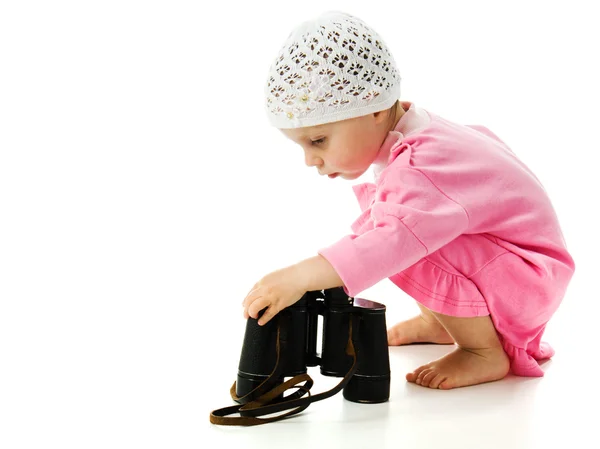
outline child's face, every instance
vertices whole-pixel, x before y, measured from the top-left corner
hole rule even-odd
[[[331,179],[339,176],[347,180],[352,180],[357,178],[367,171],[375,159],[389,131],[386,119],[388,115],[387,110],[365,116],[316,126],[291,129],[281,129],[283,134],[303,148],[305,155],[305,162],[308,167],[316,167],[320,175],[328,175]]]

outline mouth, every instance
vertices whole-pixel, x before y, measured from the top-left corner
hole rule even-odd
[[[334,178],[338,177],[339,173],[332,173],[334,174],[330,174],[327,176],[331,179],[335,179]]]

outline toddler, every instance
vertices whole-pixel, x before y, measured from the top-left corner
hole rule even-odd
[[[520,376],[543,376],[538,360],[550,358],[554,352],[542,339],[545,327],[562,300],[574,270],[555,212],[542,184],[499,137],[483,126],[467,126],[449,121],[400,98],[400,77],[393,57],[380,36],[360,19],[340,12],[329,12],[296,28],[288,38],[271,67],[265,91],[267,113],[272,124],[304,150],[306,165],[333,179],[354,180],[373,167],[374,182],[353,186],[362,213],[351,227],[352,233],[318,252],[316,256],[268,274],[256,283],[243,301],[244,316],[256,318],[261,310],[266,309],[259,322],[262,326],[283,309],[298,301],[305,292],[341,286],[351,298],[386,278],[417,301],[420,315],[387,329],[389,346],[423,342],[457,345],[454,351],[405,375],[407,380],[428,388],[449,389],[502,379],[509,371]]]

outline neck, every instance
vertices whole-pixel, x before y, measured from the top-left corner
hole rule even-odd
[[[395,106],[390,112],[390,118],[391,118],[389,127],[388,132],[393,131],[402,117],[406,112],[406,111],[403,107],[401,102],[399,101],[398,101]]]

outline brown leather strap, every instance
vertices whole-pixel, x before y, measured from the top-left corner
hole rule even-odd
[[[233,425],[252,426],[277,421],[298,413],[306,409],[311,403],[328,398],[336,394],[345,387],[355,373],[357,366],[357,359],[353,341],[353,331],[358,325],[358,317],[352,315],[349,325],[349,336],[345,352],[353,358],[353,364],[340,383],[335,387],[325,392],[311,397],[310,389],[313,384],[312,378],[307,374],[298,375],[256,398],[254,392],[260,389],[264,390],[264,385],[272,384],[269,380],[279,370],[280,352],[279,338],[280,334],[280,327],[278,327],[277,356],[276,366],[268,379],[247,395],[239,399],[240,401],[252,395],[255,399],[242,405],[227,407],[212,411],[210,415],[210,422],[219,425]],[[270,403],[289,388],[297,388],[298,391],[278,402]],[[271,418],[258,418],[258,416],[276,413],[294,408],[288,412]],[[235,400],[235,382],[231,389],[232,396]],[[227,417],[235,413],[239,413],[241,417]],[[304,381],[305,385],[296,385]],[[310,396],[306,398],[301,398],[306,394]]]
[[[294,396],[301,392],[301,395],[310,394],[309,390],[312,385],[312,380],[308,374],[302,374],[291,379],[278,386],[266,394],[253,401],[241,406],[239,405],[224,408],[211,412],[210,419],[211,423],[219,425],[234,425],[251,426],[276,421],[301,412],[309,406],[310,402],[296,408],[284,414],[269,418],[260,418],[253,416],[243,416],[245,412],[252,412],[257,411],[256,415],[270,414],[267,412],[263,414],[260,410],[264,408],[262,404],[266,404],[288,389],[293,388],[297,388],[301,391],[295,393]],[[285,403],[278,404],[282,406],[280,411],[291,407]],[[240,413],[242,417],[228,417],[226,416],[235,413]],[[305,380],[306,384],[302,386],[294,385]]]

